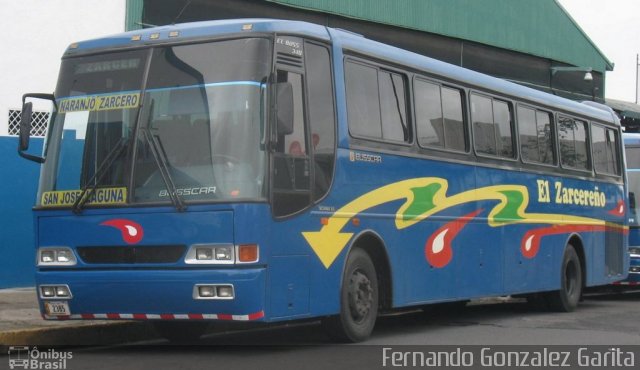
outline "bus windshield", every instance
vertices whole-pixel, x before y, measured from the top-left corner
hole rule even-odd
[[[184,202],[238,199],[263,199],[265,192],[265,123],[264,117],[265,85],[270,69],[270,41],[262,38],[247,38],[206,43],[170,46],[65,59],[62,65],[56,96],[57,111],[50,127],[46,151],[47,159],[42,171],[38,201],[39,206],[72,206],[85,188],[95,188],[87,202],[92,205],[130,203],[169,203],[171,192],[176,193]]]

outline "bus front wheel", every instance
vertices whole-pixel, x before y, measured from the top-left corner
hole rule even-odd
[[[379,299],[378,282],[374,265],[368,254],[363,249],[354,249],[348,256],[341,287],[340,300],[340,315],[324,318],[323,324],[329,336],[333,339],[340,342],[358,342],[368,339],[373,329],[377,318]]]
[[[583,273],[580,260],[573,245],[568,244],[564,253],[561,272],[561,287],[559,290],[547,293],[546,299],[550,309],[554,311],[563,312],[571,312],[576,308],[581,297],[583,285]]]

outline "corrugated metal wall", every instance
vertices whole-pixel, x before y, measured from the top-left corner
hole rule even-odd
[[[266,0],[272,2],[369,21],[398,26],[463,39],[543,57],[579,66],[589,66],[600,72],[612,69],[612,65],[557,2],[553,0],[384,0]]]

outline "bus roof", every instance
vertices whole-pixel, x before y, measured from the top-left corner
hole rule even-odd
[[[265,19],[234,19],[186,23],[143,29],[71,44],[64,55],[71,56],[75,54],[133,47],[154,45],[182,40],[204,39],[221,34],[266,33],[280,33],[293,34],[333,42],[342,48],[420,70],[472,87],[477,87],[499,94],[513,97],[536,104],[559,110],[589,117],[618,125],[621,125],[612,110],[601,109],[560,97],[444,62],[392,46],[368,39],[355,33],[300,21]]]

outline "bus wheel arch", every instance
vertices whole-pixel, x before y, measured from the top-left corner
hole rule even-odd
[[[374,328],[378,313],[386,304],[387,299],[390,295],[390,281],[388,272],[389,267],[385,249],[379,236],[373,232],[364,232],[356,236],[348,249],[342,271],[339,293],[340,307],[338,315],[326,317],[322,321],[324,327],[331,338],[340,342],[357,342],[365,340],[369,337]]]
[[[581,298],[586,279],[583,243],[580,237],[576,234],[570,236],[565,244],[560,272],[560,289],[546,293],[546,300],[551,310],[559,312],[570,312],[576,309],[578,303]]]
[[[583,291],[586,286],[587,278],[586,260],[586,256],[584,248],[584,244],[582,238],[577,234],[572,234],[568,239],[565,244],[565,248],[571,245],[575,250],[577,254],[580,261],[580,265],[582,273],[582,285]]]
[[[393,307],[392,290],[392,277],[390,264],[386,246],[379,234],[371,230],[367,230],[354,237],[348,252],[349,253],[356,248],[363,249],[369,256],[374,264],[378,280],[380,310],[388,310]]]

